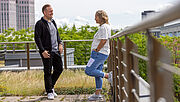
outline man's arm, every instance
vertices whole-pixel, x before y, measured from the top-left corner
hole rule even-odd
[[[45,48],[44,50],[41,40],[41,36],[42,32],[41,26],[38,21],[35,26],[35,39],[34,37],[37,47],[38,45],[38,47],[40,51],[40,53],[44,52]]]

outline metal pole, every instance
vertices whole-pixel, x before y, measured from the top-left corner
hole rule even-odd
[[[66,42],[62,42],[64,43],[64,68],[67,69],[67,60],[66,55],[67,57],[66,52]]]
[[[27,43],[27,69],[30,70],[30,59],[29,52],[30,54],[29,49],[29,43]]]

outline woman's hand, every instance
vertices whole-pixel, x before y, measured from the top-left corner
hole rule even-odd
[[[96,48],[97,49],[93,49],[93,51],[98,52],[100,51]]]

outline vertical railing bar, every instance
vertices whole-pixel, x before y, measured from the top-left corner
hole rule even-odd
[[[13,55],[15,52],[15,44],[13,42]]]
[[[119,94],[119,90],[117,86],[119,85],[119,81],[117,77],[118,75],[119,77],[118,69],[117,68],[118,64],[118,60],[117,53],[118,55],[117,50],[118,50],[117,47],[117,41],[115,41],[114,44],[115,47],[114,48],[115,57],[114,55],[115,64],[114,67],[115,71],[115,75],[116,83],[115,81],[116,86],[115,84],[116,88],[116,97],[115,95],[116,99],[115,97],[116,100],[114,101],[119,102],[118,96]]]
[[[128,84],[127,82],[128,86],[128,92],[127,90],[128,94],[128,97],[129,95],[128,100],[129,102],[133,102],[134,99],[132,98],[134,98],[132,92],[131,91],[133,88],[133,84],[132,86],[133,82],[132,76],[130,72],[132,68],[133,64],[132,66],[132,54],[131,56],[130,52],[133,46],[131,42],[127,36],[125,38],[125,42],[126,46],[125,44],[126,48],[126,59],[127,71],[126,69]]]
[[[114,46],[114,42],[115,42],[113,38],[112,43],[112,70],[113,76],[112,74],[113,78],[113,102],[115,102],[116,89],[115,91],[116,88],[115,87],[115,74],[114,61],[115,57],[114,59],[114,50],[115,50]]]
[[[112,71],[113,73],[113,40],[110,40],[110,51],[111,49],[110,56],[110,66],[109,71]],[[114,101],[114,86],[113,88],[114,84],[113,82],[113,86],[112,84],[111,89],[112,97],[110,101],[114,102],[112,101]],[[113,77],[112,76],[112,78],[113,78]],[[113,80],[114,82],[114,79]]]
[[[30,54],[29,50],[30,46],[29,48],[29,43],[27,43],[27,69],[30,70]]]
[[[139,69],[138,64],[139,60],[138,62],[138,57],[131,55],[132,59],[132,68],[130,69],[134,70],[135,73],[139,74]],[[135,77],[134,78],[131,74],[133,86],[133,90],[134,88],[136,90],[136,94],[139,98],[139,80],[136,80]],[[137,45],[132,42],[131,41],[132,47],[132,48],[130,52],[129,51],[130,55],[132,51],[135,55],[136,54],[138,53],[138,49]],[[135,100],[135,102],[139,101],[140,100]],[[133,98],[135,98],[134,96]]]
[[[67,54],[66,49],[66,42],[62,42],[64,43],[64,68],[67,69],[67,57],[66,59],[67,55],[66,52]]]

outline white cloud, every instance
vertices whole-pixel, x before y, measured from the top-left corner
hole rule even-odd
[[[69,23],[69,18],[63,18],[61,19],[55,19],[56,22],[58,27],[60,26],[69,25],[70,21]]]
[[[41,19],[42,15],[41,12],[37,11],[35,13],[35,22],[36,22]]]
[[[171,7],[175,5],[172,3],[165,3],[167,4],[163,4],[159,6],[158,10],[160,11],[171,8]]]
[[[82,17],[78,16],[77,17],[76,16],[74,20],[77,21],[82,22],[86,22],[84,23],[88,22],[88,20]]]
[[[67,25],[69,27],[73,27],[71,26],[76,25],[76,27],[80,27],[81,26],[89,24],[88,25],[90,24],[88,19],[78,16],[77,17],[67,18],[61,18],[63,19],[56,18],[55,20],[59,28],[59,26],[62,26]]]
[[[131,10],[132,11],[129,10],[125,10],[127,11],[122,11],[122,14],[129,15],[134,15],[135,13],[135,12]]]

